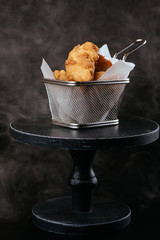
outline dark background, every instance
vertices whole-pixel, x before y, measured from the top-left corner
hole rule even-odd
[[[49,149],[24,145],[15,142],[8,136],[8,127],[10,122],[20,117],[35,115],[42,113],[49,113],[48,102],[44,86],[41,80],[42,75],[40,69],[43,56],[53,69],[62,69],[68,53],[75,45],[90,41],[100,46],[107,42],[112,54],[138,38],[143,38],[147,40],[147,44],[128,57],[128,61],[134,62],[136,66],[130,76],[131,81],[126,90],[120,112],[148,118],[160,123],[160,82],[159,75],[160,43],[160,0],[150,0],[92,1],[83,0],[79,1],[48,0],[42,1],[35,0],[21,1],[6,1],[0,0],[0,149],[0,222],[21,222],[30,217],[32,207],[37,201],[70,194],[69,179],[72,167],[72,161],[68,152],[63,150]],[[94,161],[94,169],[99,180],[99,184],[95,191],[95,195],[108,199],[117,199],[129,204],[136,220],[141,219],[141,214],[152,221],[152,216],[160,216],[160,149],[158,141],[147,146],[128,149],[98,151]]]

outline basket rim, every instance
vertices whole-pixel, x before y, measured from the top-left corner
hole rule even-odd
[[[86,86],[103,85],[120,84],[129,83],[130,81],[130,79],[129,78],[113,80],[101,80],[85,81],[81,82],[75,81],[70,81],[58,80],[54,79],[42,78],[42,82],[47,83],[59,85],[68,86]]]

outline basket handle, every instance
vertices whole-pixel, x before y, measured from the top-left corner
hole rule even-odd
[[[142,39],[137,39],[129,45],[124,48],[118,52],[114,54],[113,58],[117,58],[118,55],[126,50],[128,50],[128,52],[124,54],[122,60],[125,61],[128,56],[129,55],[136,50],[145,44],[146,44],[147,41]]]

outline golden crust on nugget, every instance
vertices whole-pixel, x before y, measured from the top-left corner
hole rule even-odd
[[[55,79],[59,80],[72,81],[72,80],[71,76],[67,73],[65,72],[67,71],[61,70],[56,70],[55,69],[54,74]]]
[[[112,64],[109,60],[105,59],[102,55],[99,54],[99,57],[96,63],[95,68],[96,72],[105,71],[112,66]]]
[[[72,77],[73,81],[90,81],[94,79],[95,66],[95,62],[97,61],[99,57],[98,54],[98,50],[99,50],[97,46],[90,42],[87,42],[82,45],[77,45],[77,46],[73,48],[73,50],[69,53],[68,58],[65,63],[66,68],[66,72]]]
[[[112,64],[110,61],[105,59],[102,55],[98,54],[98,50],[99,50],[97,46],[91,42],[87,42],[83,44],[75,46],[70,52],[68,56],[68,58],[65,63],[66,71],[62,70],[55,70],[54,73],[55,79],[59,80],[72,81],[90,81],[95,79],[96,80],[100,78],[100,77]]]

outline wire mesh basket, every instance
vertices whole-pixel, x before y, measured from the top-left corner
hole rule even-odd
[[[42,80],[45,85],[48,97],[50,110],[52,118],[52,123],[57,125],[73,128],[93,127],[111,125],[115,125],[119,123],[118,116],[119,107],[122,100],[123,95],[126,84],[129,83],[129,79],[115,80],[108,80],[84,82],[63,81],[59,80],[54,80],[43,78]]]

